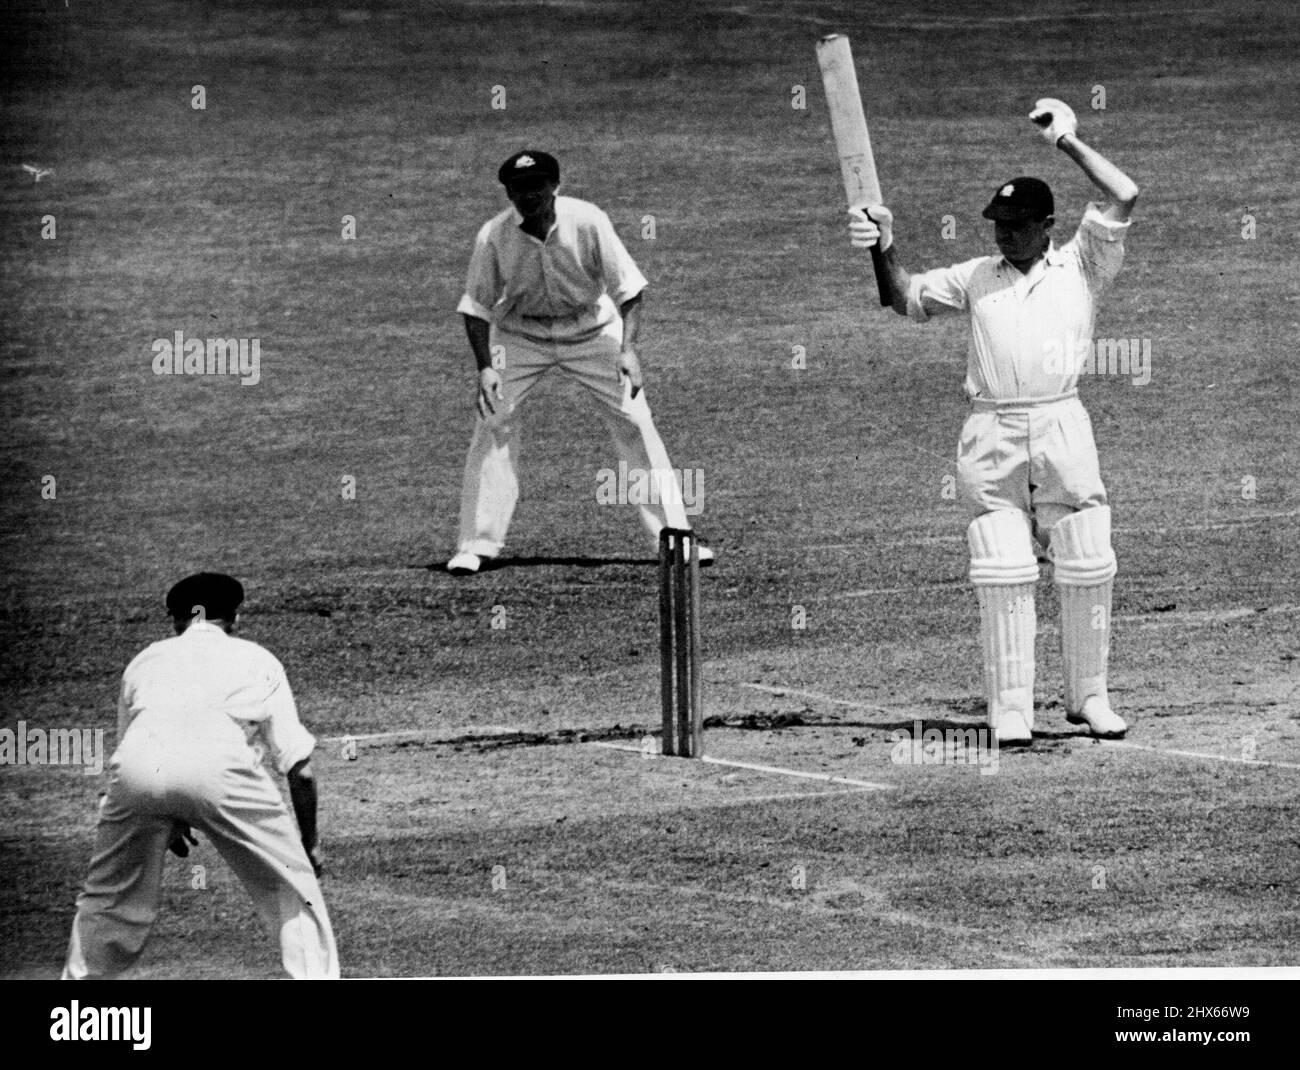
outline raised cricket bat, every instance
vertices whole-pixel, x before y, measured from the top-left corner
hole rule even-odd
[[[815,47],[820,68],[849,208],[862,208],[883,202],[849,40],[845,35],[835,34],[822,38]],[[873,247],[871,253],[882,306],[890,306],[891,302],[882,255],[878,247]]]

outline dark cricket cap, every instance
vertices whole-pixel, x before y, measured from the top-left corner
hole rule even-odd
[[[998,188],[989,204],[982,212],[983,217],[993,220],[1044,219],[1054,214],[1054,200],[1049,186],[1040,179],[1022,176],[1010,180]]]
[[[537,176],[547,178],[555,182],[559,181],[559,163],[554,157],[544,152],[533,150],[525,150],[514,154],[503,163],[498,172],[499,180],[504,184],[516,178]]]
[[[186,577],[174,585],[167,594],[166,607],[173,618],[189,618],[195,615],[195,606],[202,606],[205,619],[233,620],[236,612],[244,597],[244,590],[239,581],[227,575],[207,572],[200,572]]]

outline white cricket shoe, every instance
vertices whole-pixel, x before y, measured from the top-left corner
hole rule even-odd
[[[1127,729],[1126,722],[1111,710],[1106,700],[1100,696],[1094,695],[1086,699],[1079,713],[1067,714],[1067,722],[1078,725],[1086,725],[1094,737],[1105,739],[1120,739],[1125,736]]]
[[[1032,731],[1023,713],[1018,710],[1011,709],[1002,711],[993,730],[999,746],[1016,745],[1029,745],[1032,741]]]
[[[458,552],[447,564],[446,568],[448,572],[457,575],[465,575],[477,573],[481,566],[482,559],[478,555],[467,552]]]

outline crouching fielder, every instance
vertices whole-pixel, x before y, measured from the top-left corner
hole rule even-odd
[[[262,646],[231,635],[243,597],[242,584],[225,574],[197,573],[177,583],[165,600],[177,635],[148,646],[126,667],[118,710],[118,746],[110,761],[108,791],[101,801],[94,854],[77,906],[63,978],[110,978],[123,972],[138,961],[161,906],[165,852],[187,857],[194,830],[205,833],[248,890],[281,951],[285,972],[296,979],[338,978],[339,967],[334,935],[318,881],[323,861],[317,841],[317,791],[309,759],[316,740],[301,724],[282,664]],[[265,751],[286,775],[297,828],[261,759]]]
[[[922,323],[937,314],[967,312],[972,326],[965,389],[973,405],[958,443],[958,476],[963,498],[977,514],[969,527],[970,575],[979,599],[989,723],[1000,743],[1027,743],[1032,739],[1036,583],[1039,571],[1035,542],[1046,548],[1059,592],[1067,720],[1103,738],[1121,738],[1128,727],[1110,708],[1106,684],[1112,585],[1117,566],[1110,539],[1111,514],[1100,473],[1089,417],[1076,395],[1080,367],[1090,348],[1097,299],[1120,271],[1124,240],[1138,188],[1124,173],[1078,138],[1073,110],[1057,99],[1040,99],[1030,115],[1048,141],[1070,156],[1105,196],[1088,205],[1076,234],[1060,248],[1051,241],[1054,205],[1049,187],[1037,178],[1017,177],[1000,186],[982,215],[993,221],[998,255],[911,275],[900,266],[892,239],[892,214],[882,204],[851,212],[850,233],[854,247],[881,246],[893,310]]]

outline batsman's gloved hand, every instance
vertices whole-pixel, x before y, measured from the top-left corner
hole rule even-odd
[[[1040,127],[1042,135],[1050,144],[1055,145],[1064,134],[1076,134],[1078,123],[1074,112],[1066,103],[1054,98],[1042,98],[1036,101],[1034,109],[1029,115],[1030,120]]]
[[[849,227],[852,247],[868,249],[878,245],[882,252],[888,249],[893,243],[893,214],[886,206],[877,204],[865,208],[849,208],[850,222]]]
[[[177,822],[174,828],[172,838],[169,844],[169,850],[180,858],[188,857],[190,846],[195,846],[199,843],[187,823]]]

